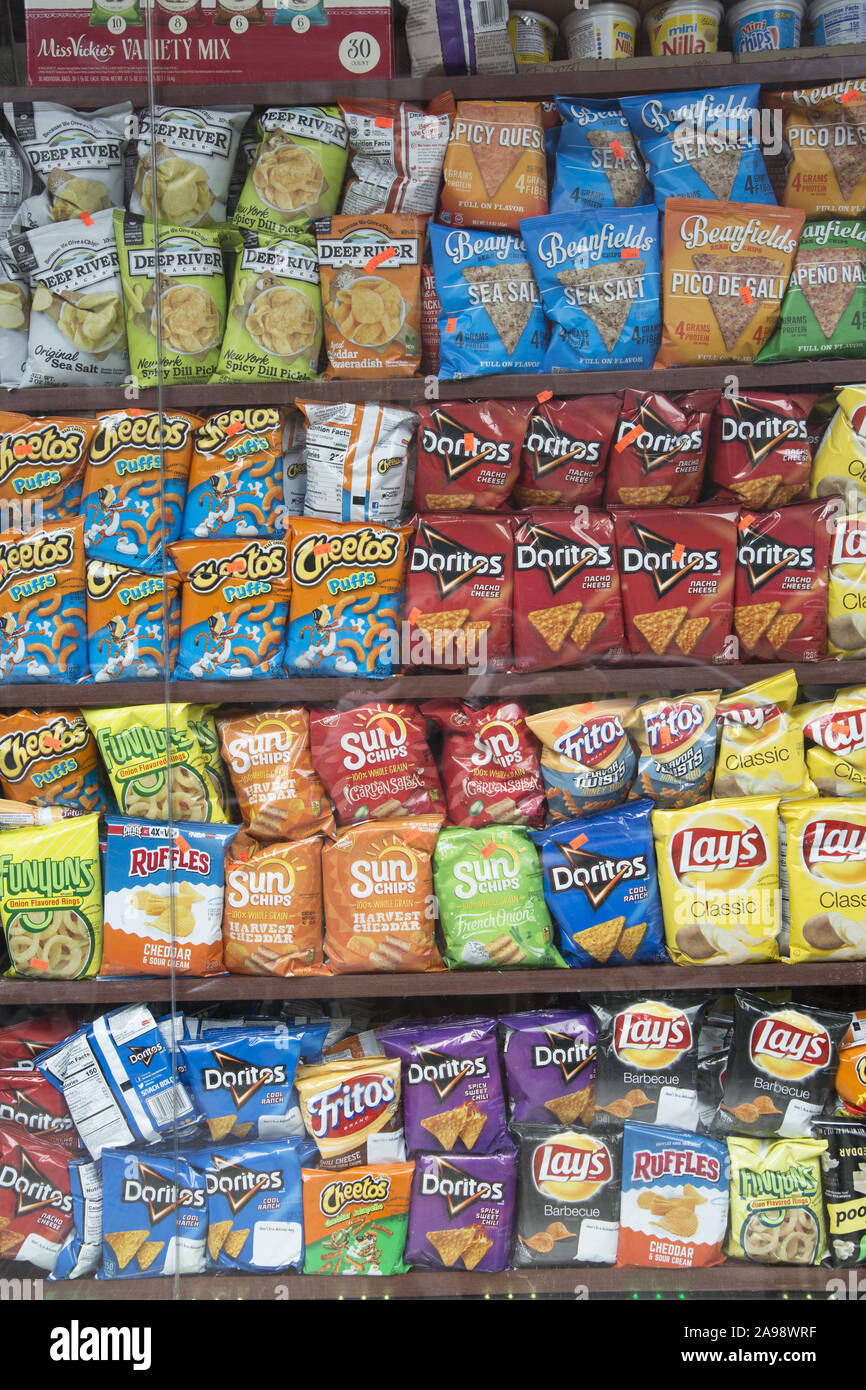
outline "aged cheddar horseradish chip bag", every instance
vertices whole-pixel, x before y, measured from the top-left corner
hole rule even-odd
[[[828,587],[827,572],[830,536],[836,509],[835,498],[825,502],[806,502],[755,515],[745,512],[739,523],[735,590],[734,629],[742,646],[741,655],[767,661],[812,661],[822,658],[826,648]]]
[[[10,1067],[0,1069],[0,1122],[20,1125],[34,1136],[48,1139],[72,1153],[77,1153],[82,1149],[62,1093],[56,1088],[37,1070],[24,1070]]]
[[[850,386],[837,391],[837,409],[815,454],[811,477],[810,495],[820,497],[842,497],[848,514],[857,514],[866,510],[866,396],[866,386]]]
[[[360,1163],[393,1161],[402,1163],[406,1156],[401,1113],[401,1065],[399,1059],[373,1055],[361,1059],[325,1060],[322,1064],[298,1067],[297,1085],[305,1129],[319,1149],[321,1169],[342,1170]]]
[[[62,417],[33,419],[23,414],[0,412],[0,508],[12,524],[36,522],[35,506],[41,507],[41,521],[65,520],[79,514],[82,484],[89,445],[97,426],[92,419]],[[2,305],[0,305],[0,325],[2,325]]]
[[[304,1212],[304,1274],[387,1275],[406,1273],[403,1255],[407,1232],[411,1188],[414,1162],[400,1164],[371,1164],[343,1170],[337,1177],[331,1172],[302,1168]]]
[[[100,774],[98,753],[93,737],[82,715],[74,710],[48,710],[37,712],[22,710],[0,718],[0,788],[5,796],[16,801],[59,807],[74,812],[105,812],[107,805]]]
[[[718,799],[682,810],[655,810],[653,820],[668,950],[676,964],[736,964],[779,959],[778,938],[782,921],[778,845],[778,795],[737,799]]]
[[[431,861],[442,816],[427,816],[401,820],[369,821],[338,831],[334,842],[325,846],[322,858],[325,917],[325,949],[329,965],[337,973],[380,971],[422,971],[441,964],[434,940],[435,913]]]
[[[665,509],[613,509],[627,635],[633,654],[667,658],[681,663],[684,656],[699,660],[720,660],[730,656],[728,640],[732,627],[738,512],[735,507],[707,507],[673,514]]]
[[[391,525],[401,518],[415,416],[411,411],[370,403],[322,403],[297,401],[306,424],[304,453],[306,468],[302,514],[335,522],[377,522]]]
[[[439,217],[446,224],[518,231],[521,219],[547,213],[547,188],[543,129],[539,104],[530,102],[486,101],[458,102],[444,164],[444,183]]]
[[[339,377],[411,376],[419,369],[421,358],[420,306],[420,270],[423,251],[424,219],[403,213],[362,216],[337,216],[316,225],[329,375]]]
[[[419,519],[410,560],[405,609],[407,622],[411,625],[412,664],[454,668],[482,666],[502,670],[511,656],[512,616],[513,536],[508,519],[489,516],[459,517],[442,513],[424,515]]]
[[[299,232],[275,238],[245,229],[241,231],[242,245],[237,258],[228,309],[227,324],[214,379],[222,381],[281,381],[313,378],[317,372],[323,332],[318,264],[313,237]]]
[[[334,804],[338,824],[345,825],[364,820],[381,820],[402,815],[423,815],[441,808],[442,798],[438,775],[427,743],[425,719],[412,704],[373,702],[340,712],[324,707],[309,710],[313,764]]]
[[[290,590],[286,541],[257,539],[238,541],[184,541],[170,546],[170,554],[182,578],[182,626],[177,673],[191,679],[263,678],[281,673]]]
[[[444,701],[426,702],[420,711],[442,730],[443,738],[439,764],[451,824],[476,828],[493,823],[540,825],[544,817],[544,790],[539,767],[537,744],[527,727],[525,709],[517,702],[494,702],[476,709],[465,702],[455,703]]]
[[[519,477],[514,489],[514,500],[520,507],[594,505],[601,503],[604,484],[604,472],[609,446],[621,407],[620,397],[607,395],[538,403],[534,404],[524,438]]]
[[[309,742],[309,717],[306,708],[297,707],[218,720],[223,757],[234,787],[243,821],[254,838],[263,841],[305,838],[315,832],[333,834],[334,824],[330,805],[312,763]]]
[[[697,1093],[698,1038],[704,1005],[686,996],[675,994],[636,999],[632,996],[608,996],[594,1008],[599,1020],[596,1069],[596,1127],[617,1128],[632,1117],[646,1124],[671,1125],[679,1129],[695,1131],[699,1116]]]
[[[50,681],[76,682],[88,674],[83,529],[81,518],[63,522],[46,523],[35,531],[0,533],[0,679],[11,685]]]
[[[297,518],[292,520],[290,562],[292,597],[286,659],[287,674],[387,678],[401,657],[399,648],[406,563],[413,528],[409,524],[391,529],[382,525],[342,523]]]
[[[516,1268],[565,1267],[576,1263],[613,1264],[616,1258],[620,1210],[621,1135],[612,1132],[603,1137],[575,1131],[567,1125],[557,1128],[541,1125],[517,1125],[519,1177],[516,1235],[513,1264]]]
[[[730,1163],[730,1227],[725,1252],[729,1258],[740,1258],[763,1264],[814,1265],[823,1263],[827,1256],[826,1228],[822,1195],[822,1162],[827,1152],[827,1141],[821,1137],[771,1141],[734,1137],[727,1140]]]
[[[207,776],[200,747],[190,726],[186,706],[179,704],[162,704],[122,709],[87,710],[85,719],[96,740],[121,814],[162,822],[170,820],[225,823],[227,818]]]
[[[866,959],[866,894],[863,890],[863,866],[866,855],[866,801],[824,797],[810,801],[786,803],[781,809],[787,840],[787,869],[789,886],[790,954],[791,961]]]
[[[103,561],[89,561],[86,567],[89,669],[95,681],[153,679],[172,673],[178,650],[180,622],[179,580],[174,573],[148,575]]]
[[[323,965],[322,944],[321,839],[315,837],[260,846],[246,835],[240,835],[228,851],[225,868],[226,884],[223,924],[223,951],[226,968],[232,974],[288,976],[314,973]]]
[[[828,654],[837,657],[862,656],[866,650],[866,516],[837,516],[831,544],[828,601]]]
[[[150,1149],[108,1148],[102,1159],[102,1202],[103,1234],[101,1279],[123,1279],[164,1276],[170,1274],[200,1274],[205,1272],[205,1245],[208,1227],[205,1177],[185,1155],[164,1150],[155,1153]]]
[[[719,489],[719,498],[736,500],[750,509],[778,506],[805,498],[808,493],[812,453],[806,424],[816,401],[815,395],[750,392],[739,395],[722,394],[714,413],[709,457],[711,482]]]
[[[5,831],[0,842],[0,917],[11,964],[8,974],[35,979],[81,979],[98,974],[102,952],[103,909],[98,840],[98,815],[90,814],[50,825]]]
[[[819,87],[767,93],[766,102],[771,109],[781,110],[784,118],[784,136],[789,159],[784,197],[785,206],[803,209],[811,218],[823,213],[852,218],[866,212],[866,152],[863,145],[866,132],[866,79],[852,79]]]
[[[615,556],[613,521],[606,512],[579,506],[573,514],[554,508],[533,508],[524,519],[516,519],[514,543],[514,657],[517,670],[547,669],[580,664],[603,654],[608,661],[624,654],[624,640],[619,578]]]
[[[661,330],[659,307],[659,217],[655,208],[584,210],[520,223],[545,315],[553,327],[544,362],[544,371],[651,367],[658,349]]]
[[[251,407],[227,410],[206,418],[196,432],[189,474],[181,535],[183,539],[232,539],[237,537],[273,536],[275,515],[282,502],[282,414],[278,407]]]
[[[541,767],[547,801],[548,823],[612,808],[625,800],[635,776],[637,763],[634,750],[624,725],[634,708],[633,701],[608,701],[563,707],[532,716],[526,722],[543,744]]]
[[[383,1030],[378,1037],[386,1054],[401,1059],[403,1104],[407,1148],[409,1152],[491,1153],[508,1147],[506,1106],[497,1041],[497,1019],[490,1017],[469,1017],[430,1023],[411,1023]]]
[[[505,373],[526,373],[541,370],[548,332],[535,277],[523,239],[516,235],[468,229],[449,229],[430,222],[428,228],[440,304],[440,378],[449,379]]]
[[[721,691],[716,690],[677,697],[662,697],[640,704],[628,723],[639,748],[638,776],[633,791],[650,798],[660,807],[673,808],[688,806],[707,798],[713,781],[717,734],[716,709]]]
[[[806,214],[769,205],[730,203],[714,204],[694,199],[671,198],[666,201],[664,222],[663,335],[657,366],[753,361],[774,331]]]
[[[806,771],[803,731],[790,713],[797,697],[797,679],[793,670],[788,670],[724,697],[719,703],[717,716],[721,728],[716,775],[713,790],[713,797],[735,797],[777,792],[785,800],[815,795],[815,788]]]
[[[556,825],[531,836],[541,851],[546,902],[559,928],[563,956],[570,966],[585,967],[662,962],[666,959],[650,817],[652,806],[647,799],[618,809]]]
[[[702,488],[712,411],[720,399],[716,391],[692,392],[675,400],[659,393],[627,390],[624,394],[622,411],[614,434],[608,459],[605,495],[605,504],[688,506],[697,503]]]
[[[348,131],[351,172],[344,192],[340,212],[350,214],[407,212],[430,216],[435,212],[442,167],[450,134],[452,98],[444,93],[425,109],[411,103],[380,99],[344,100],[339,105]]]
[[[18,210],[16,220],[22,226],[42,225],[80,217],[82,213],[91,214],[123,204],[125,131],[132,113],[132,103],[124,102],[92,112],[74,111],[54,102],[4,102],[3,109],[8,124],[37,177],[44,185],[44,192],[24,201]]]
[[[728,1212],[727,1151],[723,1143],[707,1136],[630,1122],[624,1126],[622,1164],[622,1195],[617,1266],[686,1269],[721,1264]]]
[[[866,309],[866,274],[866,223],[855,221],[821,221],[807,224],[803,230],[777,328],[771,340],[762,351],[759,360],[771,362],[802,357],[840,356],[854,358],[866,356],[866,345],[862,331]]]
[[[444,1159],[429,1153],[417,1155],[415,1163],[406,1253],[406,1259],[413,1267],[439,1269],[446,1267],[497,1273],[508,1266],[517,1193],[517,1155],[512,1148],[497,1153],[461,1155]]]
[[[866,1115],[866,1011],[859,1011],[853,1015],[850,1027],[839,1047],[837,1072],[834,1081],[835,1088],[838,1099],[837,1113],[861,1117]],[[4,1046],[4,1037],[0,1032],[0,1054]],[[27,1030],[33,1033],[33,1020]]]
[[[504,1031],[503,1052],[511,1122],[590,1126],[593,1117],[597,1026],[594,1015],[588,1007],[576,1006],[570,1009],[530,1011],[499,1016]]]
[[[434,883],[446,946],[446,963],[453,968],[551,968],[565,965],[553,944],[553,929],[544,902],[541,871],[537,855],[526,830],[515,826],[498,826],[483,830],[449,827],[440,832],[434,857]]]
[[[347,161],[348,132],[336,106],[268,108],[257,117],[259,142],[233,217],[237,226],[274,236],[282,235],[292,225],[302,226],[336,211]]]
[[[551,193],[550,212],[559,214],[571,212],[576,208],[623,207],[652,202],[652,190],[647,181],[643,163],[625,117],[618,102],[558,98],[557,104],[564,123],[558,134],[555,156],[555,176]]]
[[[0,1191],[0,1254],[4,1261],[21,1261],[49,1274],[56,1268],[63,1244],[75,1231],[72,1194],[76,1189],[76,1173],[83,1170],[81,1180],[88,1189],[87,1228],[92,1232],[100,1219],[99,1171],[93,1164],[76,1162],[65,1147],[48,1137],[37,1136],[18,1123],[1,1123],[0,1128],[0,1164],[7,1179]],[[95,1260],[77,1272],[93,1274]]]
[[[138,163],[129,204],[132,213],[177,226],[208,226],[225,220],[227,194],[243,127],[250,113],[250,106],[231,110],[216,107],[208,109],[155,106],[152,114],[146,110],[142,112],[139,128]],[[112,199],[110,206],[124,206],[121,197]]]
[[[131,409],[98,415],[96,432],[90,443],[82,493],[81,512],[85,525],[84,541],[88,557],[153,573],[163,571],[162,546],[179,539],[195,432],[202,423],[198,416],[174,411],[148,412]]]
[[[181,1041],[179,1045],[197,1108],[207,1124],[212,1139],[217,1143],[231,1135],[241,1138],[268,1139],[287,1137],[295,1132],[294,1079],[299,1057],[302,1034],[300,1030],[284,1031],[266,1027],[229,1027],[208,1030],[206,1038]]]
[[[437,406],[422,405],[418,410],[417,463],[413,503],[419,511],[454,510],[492,511],[504,505],[518,477],[522,445],[531,409],[531,401],[452,402]]]

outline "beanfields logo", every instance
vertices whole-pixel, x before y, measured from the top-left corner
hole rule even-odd
[[[819,817],[808,822],[804,829],[802,841],[804,860],[809,871],[816,877],[832,884],[847,886],[861,884],[866,874],[866,823],[856,824],[857,819],[866,822],[866,817],[852,816],[848,821]]]
[[[828,1066],[832,1055],[832,1044],[827,1030],[813,1019],[794,1010],[786,1010],[762,1018],[752,1027],[749,1044],[750,1058],[756,1067],[769,1076],[789,1080],[801,1080]]]
[[[561,1202],[576,1203],[591,1200],[613,1177],[613,1165],[610,1152],[602,1141],[589,1135],[567,1132],[539,1145],[534,1152],[532,1160],[532,1174],[535,1188],[541,1195]]]
[[[678,1061],[693,1045],[693,1035],[688,1016],[680,1010],[657,1001],[645,1001],[629,1007],[616,1016],[613,1027],[613,1048],[620,1061],[639,1068],[666,1069]]]
[[[752,820],[731,814],[708,810],[698,812],[690,823],[675,833],[671,841],[671,863],[676,877],[692,888],[731,892],[741,888],[750,882],[754,875],[768,863],[769,849],[762,831]]]

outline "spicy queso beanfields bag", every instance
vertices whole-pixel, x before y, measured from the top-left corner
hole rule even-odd
[[[540,104],[531,102],[485,101],[459,101],[444,162],[444,185],[441,201],[440,218],[443,223],[468,227],[518,230],[521,219],[546,214],[548,205],[543,129]]]

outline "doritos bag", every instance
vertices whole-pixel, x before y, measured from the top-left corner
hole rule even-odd
[[[334,824],[330,804],[312,764],[309,737],[309,715],[304,707],[295,707],[218,719],[223,757],[234,787],[243,819],[252,836],[261,841],[305,838],[316,832],[333,834]]]
[[[20,1125],[36,1138],[48,1139],[71,1153],[79,1153],[81,1146],[63,1094],[37,1070],[25,1070],[0,1065],[0,1123]]]
[[[742,657],[768,661],[779,660],[797,662],[821,660],[826,651],[828,586],[827,572],[832,520],[835,515],[835,500],[800,503],[756,515],[746,513],[739,522],[735,590],[734,629],[742,645]]]
[[[47,1273],[54,1271],[64,1242],[74,1229],[71,1178],[70,1170],[74,1162],[68,1150],[50,1139],[32,1134],[20,1124],[3,1122],[0,1126],[0,1167],[7,1179],[0,1189],[0,1257],[5,1261],[22,1261]],[[97,1193],[93,1192],[93,1201],[88,1214],[90,1223],[98,1219],[99,1202]],[[88,1164],[90,1176],[98,1181],[98,1170]]]
[[[802,729],[791,713],[797,697],[797,680],[794,670],[788,670],[723,697],[719,704],[717,715],[721,730],[716,775],[713,790],[713,797],[735,797],[777,793],[783,801],[816,795],[815,787],[807,774]]]
[[[38,712],[22,710],[0,718],[0,786],[5,796],[17,801],[64,808],[76,813],[106,811],[107,803],[100,774],[98,753],[93,737],[82,715],[72,710],[46,710]]]
[[[548,205],[543,125],[539,103],[503,101],[459,101],[443,166],[444,183],[440,208],[440,221],[460,227],[518,230],[521,219],[546,214]]]
[[[555,153],[555,177],[551,193],[550,211],[555,214],[572,212],[576,208],[627,207],[652,202],[652,189],[647,180],[644,165],[625,116],[617,101],[559,97],[556,102],[563,119]]]
[[[34,1070],[35,1059],[45,1051],[62,1041],[75,1031],[78,1025],[78,1016],[70,1010],[63,1010],[20,1020],[0,1029],[0,1065],[3,1069]]]
[[[100,1278],[123,1279],[205,1273],[205,1244],[208,1230],[205,1176],[184,1156],[165,1146],[161,1149],[106,1148],[102,1157],[103,1260]]]
[[[575,1005],[571,1008],[533,1010],[499,1016],[503,1033],[502,1052],[508,1096],[510,1122],[590,1126],[594,1111],[595,1065],[597,1026],[595,1016],[589,1006]]]
[[[816,400],[815,395],[749,391],[734,395],[722,394],[714,411],[709,459],[711,480],[721,500],[732,499],[751,509],[779,506],[804,498],[808,493],[812,453],[808,435],[808,419]]]
[[[708,445],[711,413],[718,400],[717,391],[696,391],[674,399],[656,392],[643,392],[627,389],[609,453],[604,503],[637,506],[663,505],[681,507],[696,504],[701,493]]]
[[[540,826],[544,817],[544,792],[539,769],[536,741],[528,731],[525,710],[516,702],[494,702],[477,709],[464,702],[454,703],[443,700],[427,702],[420,710],[444,732],[439,764],[451,824],[477,828],[494,823],[508,823]]]
[[[316,225],[329,376],[363,378],[412,376],[419,369],[421,358],[420,304],[420,274],[424,243],[424,219],[404,213],[333,217]]]
[[[82,485],[89,444],[96,429],[95,420],[80,418],[52,417],[34,419],[27,415],[0,411],[0,506],[12,521],[15,507],[21,509],[22,525],[28,528],[26,508],[40,505],[42,521],[64,520],[79,514]]]
[[[225,864],[226,888],[222,926],[225,967],[232,974],[284,977],[319,973],[323,964],[322,939],[321,839],[317,836],[261,845],[241,831],[229,849]]]
[[[400,816],[429,814],[441,808],[442,794],[436,767],[428,746],[424,718],[412,704],[375,702],[338,712],[327,707],[309,709],[313,764],[334,804],[337,821],[342,826],[365,820],[382,820]]]
[[[184,540],[209,539],[222,540],[273,535],[275,514],[282,503],[282,415],[278,407],[251,407],[225,410],[204,420],[196,432],[191,462],[181,535]]]
[[[862,331],[866,313],[866,223],[859,221],[808,222],[803,229],[777,327],[772,338],[759,355],[759,362],[774,362],[826,356],[853,358],[866,356],[866,344]]]
[[[493,1153],[460,1155],[458,1159],[426,1153],[416,1156],[405,1258],[414,1267],[424,1269],[454,1268],[460,1260],[464,1270],[486,1272],[503,1271],[509,1263],[514,1213],[517,1196],[517,1156],[512,1146]],[[455,1203],[455,1186],[462,1196]]]
[[[509,1147],[506,1104],[497,1039],[496,1017],[461,1017],[431,1021],[422,1020],[384,1028],[378,1038],[386,1055],[399,1057],[402,1065],[402,1089],[407,1148],[410,1153],[424,1151],[451,1153],[455,1158],[466,1153],[491,1153]]]
[[[93,560],[86,565],[88,648],[91,673],[96,682],[123,680],[160,679],[172,674],[177,656],[180,630],[180,581],[175,573],[147,574],[108,562]]]
[[[0,535],[0,682],[9,684],[77,682],[88,675],[83,523],[80,518],[64,522],[48,522],[24,533],[8,531]]]
[[[286,541],[261,537],[245,541],[181,541],[168,549],[183,581],[182,592],[181,633],[177,678],[214,680],[267,678],[281,674],[291,587]]]
[[[211,1029],[204,1037],[180,1041],[179,1045],[193,1097],[215,1143],[228,1138],[276,1139],[288,1137],[295,1133],[296,1122],[294,1081],[300,1053],[301,1029],[284,1030],[267,1027],[229,1027]]]
[[[866,79],[848,79],[818,87],[766,93],[765,104],[773,110],[780,111],[784,118],[784,137],[789,161],[783,200],[786,206],[802,209],[811,217],[830,213],[845,218],[857,217],[866,212],[866,155],[863,148],[866,135]]]
[[[548,823],[590,814],[616,806],[625,800],[635,776],[637,761],[625,724],[634,709],[634,700],[597,702],[591,701],[546,711],[529,717],[526,724],[544,745],[541,767],[547,801]]]
[[[536,403],[533,407],[523,444],[519,477],[514,489],[514,499],[519,507],[594,505],[600,504],[604,487],[604,472],[609,446],[621,408],[620,398],[612,394]]]
[[[508,519],[490,516],[455,516],[442,512],[419,517],[409,565],[406,600],[406,617],[412,628],[411,645],[412,664],[452,668],[480,666],[495,670],[507,666],[511,653],[512,626],[513,536]]]
[[[492,511],[504,506],[518,477],[521,451],[531,407],[530,401],[457,402],[441,405],[421,405],[418,411],[417,458],[413,504],[418,511],[457,510]]]

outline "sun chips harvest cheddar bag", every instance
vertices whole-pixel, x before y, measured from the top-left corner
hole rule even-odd
[[[170,554],[183,579],[181,636],[177,674],[180,679],[246,679],[276,676],[282,669],[290,590],[286,541],[254,538],[248,541],[184,541],[170,546]]]
[[[547,189],[541,109],[537,103],[498,101],[458,101],[444,164],[440,219],[446,224],[517,231],[522,218],[547,213]]]
[[[797,682],[794,670],[788,670],[726,696],[719,702],[718,715],[721,731],[713,796],[725,798],[773,793],[780,794],[783,801],[816,795],[815,787],[806,771],[803,732],[791,711],[797,696]]]
[[[363,217],[338,216],[317,224],[316,229],[329,375],[339,377],[412,376],[421,364],[420,275],[423,247],[424,220],[406,213]]]
[[[828,214],[851,218],[866,212],[866,154],[863,147],[866,130],[866,79],[850,79],[819,87],[766,93],[767,106],[783,113],[785,142],[789,158],[783,202],[787,206],[802,209],[811,217]]]
[[[828,1149],[826,1139],[808,1138],[771,1141],[733,1137],[727,1140],[730,1163],[730,1223],[725,1252],[729,1258],[750,1260],[761,1264],[818,1265],[827,1259],[826,1228],[822,1195],[821,1162]]]
[[[826,645],[828,588],[827,571],[831,534],[835,519],[836,499],[825,502],[806,502],[755,515],[746,512],[739,522],[735,591],[734,628],[742,646],[742,656],[761,660],[814,661],[824,656]]]
[[[159,705],[117,709],[87,710],[85,719],[96,740],[121,814],[162,822],[170,820],[225,823],[227,818],[207,776],[200,748],[189,723],[186,706],[181,704]]]
[[[624,1126],[622,1162],[622,1194],[617,1266],[695,1268],[721,1264],[728,1212],[727,1153],[724,1143],[706,1136],[630,1122]]]
[[[634,708],[634,701],[590,702],[559,708],[528,717],[528,726],[544,745],[541,767],[547,801],[548,823],[605,810],[618,805],[626,799],[636,773],[636,756],[624,724]]]
[[[36,522],[35,507],[40,506],[44,521],[66,520],[79,514],[82,483],[89,446],[96,429],[94,420],[73,417],[35,418],[22,414],[0,411],[0,507],[11,523],[27,526],[29,508],[34,508],[31,518]],[[0,327],[2,327],[2,305],[0,305]]]
[[[64,522],[50,522],[27,532],[12,531],[0,534],[0,680],[8,684],[24,684],[32,682],[76,682],[88,675],[83,524],[80,518]]]
[[[244,833],[238,835],[227,853],[225,868],[225,902],[222,924],[224,961],[231,974],[288,976],[318,973],[323,963],[322,940],[321,838],[317,837],[259,845]]]
[[[787,908],[790,915],[790,957],[792,961],[866,959],[866,892],[864,888],[864,862],[866,858],[866,800],[823,797],[809,801],[784,803],[781,809],[787,840]]]
[[[442,794],[435,765],[427,743],[425,719],[412,704],[375,702],[338,712],[326,707],[309,709],[313,763],[333,801],[339,825],[368,820],[383,820],[402,815],[424,815],[441,808]]]
[[[695,1131],[699,1117],[697,1094],[698,1037],[704,1004],[681,994],[637,998],[617,995],[607,996],[593,1007],[599,1022],[596,1067],[596,1112],[593,1124],[600,1128],[619,1128],[639,1110],[639,1119],[646,1124],[672,1125],[680,1129]]]
[[[97,975],[100,966],[103,932],[102,885],[99,862],[98,815],[90,814],[50,825],[7,831],[0,838],[0,917],[11,964],[9,974],[34,979],[80,979]]]
[[[253,837],[261,841],[305,838],[313,833],[333,834],[334,825],[331,808],[310,756],[308,711],[303,707],[288,707],[282,709],[218,719],[218,723],[223,757],[234,787],[243,820]]]
[[[517,1125],[514,1132],[519,1146],[518,1204],[513,1265],[517,1268],[563,1267],[575,1264],[613,1264],[616,1258],[620,1209],[621,1135],[613,1133],[602,1136],[539,1125]]]
[[[339,1175],[315,1169],[302,1169],[305,1250],[303,1271],[307,1274],[390,1275],[403,1273],[409,1267],[403,1264],[414,1162],[399,1164],[368,1164],[361,1167],[344,1169]]]
[[[0,718],[0,788],[5,796],[17,801],[60,808],[75,813],[96,812],[103,814],[107,808],[95,741],[82,715],[75,710],[46,710],[38,712],[22,710]]]

